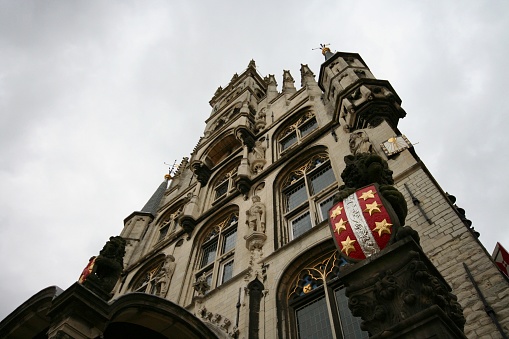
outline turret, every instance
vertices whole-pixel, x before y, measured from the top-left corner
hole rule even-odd
[[[349,132],[368,127],[376,127],[384,120],[396,131],[399,119],[404,117],[407,113],[400,107],[401,101],[388,81],[376,79],[358,53],[335,52],[331,57],[326,50],[325,54],[326,60],[321,66],[318,84],[323,91],[325,104],[334,109],[334,119],[342,125],[345,131]]]
[[[141,210],[131,213],[124,221],[124,228],[121,233],[120,236],[127,241],[126,252],[124,258],[124,262],[126,265],[130,264],[135,253],[140,256],[143,246],[143,240],[148,232],[149,226],[153,219],[155,218],[157,211],[168,185],[168,181],[172,178],[167,174],[163,182],[159,186]]]

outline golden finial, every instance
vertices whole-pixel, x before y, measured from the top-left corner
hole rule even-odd
[[[169,180],[173,179],[175,171],[176,163],[177,160],[175,160],[173,165],[167,164],[169,163],[164,162],[165,165],[169,166],[169,170],[168,174],[165,174],[164,178],[168,180]]]
[[[311,50],[321,49],[323,55],[324,55],[325,57],[327,52],[331,52],[328,46],[330,46],[330,44],[320,44],[320,47],[316,48],[314,48]]]

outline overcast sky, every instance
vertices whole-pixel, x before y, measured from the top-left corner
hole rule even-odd
[[[0,320],[44,286],[57,285],[64,289],[75,282],[90,256],[98,254],[108,237],[121,233],[124,218],[142,207],[163,179],[168,164],[189,155],[201,135],[211,109],[208,103],[218,86],[226,87],[234,72],[242,72],[253,58],[261,75],[274,74],[281,86],[283,69],[289,69],[300,87],[300,63],[308,64],[317,76],[324,56],[311,48],[330,42],[332,51],[358,52],[378,79],[389,80],[401,98],[408,116],[400,122],[399,128],[414,144],[417,152],[445,191],[455,195],[490,253],[498,240],[509,248],[509,232],[506,224],[509,157],[509,113],[507,107],[509,68],[509,1],[254,1],[247,3],[239,1],[0,1],[0,266]]]

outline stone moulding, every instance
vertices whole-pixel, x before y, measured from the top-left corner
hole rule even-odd
[[[345,282],[348,305],[354,316],[361,317],[361,329],[369,332],[372,338],[395,338],[401,336],[403,332],[405,338],[425,338],[435,336],[439,338],[464,338],[463,329],[465,322],[462,309],[451,289],[444,279],[415,242],[410,238],[405,238],[364,260],[354,265],[348,265],[340,271],[340,277]]]

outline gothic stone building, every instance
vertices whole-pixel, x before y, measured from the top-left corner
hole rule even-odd
[[[359,320],[350,314],[338,268],[344,263],[332,240],[327,219],[327,212],[340,185],[345,156],[362,152],[375,153],[387,160],[397,187],[406,199],[409,209],[406,223],[419,232],[423,250],[449,283],[463,308],[466,321],[464,331],[467,338],[499,338],[509,331],[509,283],[499,271],[452,197],[443,191],[398,128],[399,119],[406,117],[400,99],[388,81],[376,79],[362,58],[356,53],[331,52],[325,49],[326,61],[321,65],[318,81],[306,64],[301,66],[301,86],[298,90],[289,71],[283,71],[282,90],[278,90],[275,76],[260,77],[253,61],[224,88],[219,87],[210,102],[212,111],[206,122],[205,131],[189,158],[184,158],[176,171],[164,181],[141,211],[134,212],[126,218],[120,235],[126,242],[123,270],[110,295],[102,295],[77,282],[65,291],[50,287],[33,296],[0,323],[0,337],[13,338],[367,338],[368,334],[360,329]],[[473,275],[473,281],[468,278],[467,270]]]

